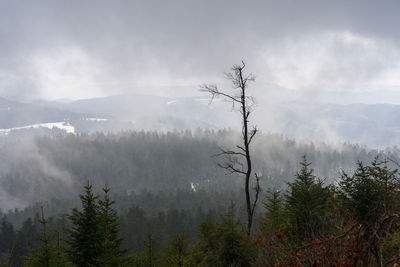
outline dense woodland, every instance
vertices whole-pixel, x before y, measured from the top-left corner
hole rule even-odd
[[[278,135],[259,134],[253,147],[254,166],[261,175],[262,192],[256,213],[255,224],[250,236],[246,234],[242,186],[243,178],[239,175],[227,175],[217,164],[219,159],[214,157],[221,147],[230,147],[238,140],[238,134],[229,130],[216,132],[199,130],[195,132],[155,133],[145,132],[129,132],[113,135],[96,134],[90,135],[47,137],[5,144],[0,153],[2,200],[4,207],[20,204],[23,208],[2,211],[0,229],[0,257],[4,266],[276,266],[392,266],[399,261],[399,177],[396,169],[399,155],[397,148],[380,151],[370,150],[361,146],[345,144],[335,145],[307,142],[297,142]]]
[[[9,143],[2,146],[0,152],[0,195],[3,211],[11,207],[26,206],[38,201],[74,196],[89,179],[98,190],[105,184],[109,185],[115,193],[139,193],[144,190],[159,191],[174,191],[178,188],[191,191],[192,185],[199,189],[212,190],[237,190],[242,184],[241,177],[229,176],[216,165],[219,159],[212,156],[219,152],[219,147],[232,147],[240,137],[238,133],[229,130],[216,132],[199,130],[195,132],[160,133],[150,132],[129,132],[113,135],[96,134],[90,135],[71,135],[55,137],[46,137]],[[347,171],[354,170],[354,164],[358,161],[369,162],[380,152],[356,145],[345,144],[331,145],[319,143],[296,141],[278,135],[268,134],[258,134],[252,149],[254,169],[263,175],[261,181],[263,188],[279,188],[286,186],[286,182],[293,180],[293,175],[298,169],[298,161],[305,153],[313,164],[316,174],[331,183],[338,179],[340,168]],[[398,149],[394,148],[383,152],[397,159]]]

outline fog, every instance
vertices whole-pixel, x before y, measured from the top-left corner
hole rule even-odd
[[[199,91],[200,84],[211,83],[230,93],[231,86],[223,74],[243,59],[246,63],[246,72],[256,75],[256,81],[248,87],[248,93],[256,98],[256,105],[250,121],[264,133],[281,136],[282,140],[299,140],[300,144],[324,143],[331,151],[343,151],[346,142],[377,149],[396,146],[400,142],[398,120],[400,116],[400,45],[399,21],[400,3],[396,1],[245,1],[53,1],[48,0],[30,1],[0,1],[0,97],[18,102],[1,101],[0,128],[22,127],[43,123],[63,122],[74,127],[76,136],[97,133],[118,134],[122,131],[146,131],[169,132],[202,129],[220,130],[229,128],[240,132],[240,119],[228,103],[218,101],[208,104],[210,96]],[[42,194],[45,199],[58,194],[60,184],[73,189],[78,178],[68,168],[59,166],[43,153],[32,135],[50,136],[65,135],[62,129],[30,129],[23,132],[10,132],[5,142],[1,136],[1,144],[16,144],[7,162],[17,162],[23,166],[36,166],[26,171],[21,179],[26,188],[25,197],[10,193],[14,189],[1,187],[0,200],[8,199],[6,208],[25,205],[40,198],[36,194]],[[41,191],[33,185],[49,182],[39,179],[50,179],[54,190]],[[3,179],[12,172],[12,163],[2,165]],[[26,180],[30,172],[39,180]],[[271,161],[271,154],[265,154],[263,160]],[[297,160],[287,155],[292,163]]]
[[[125,93],[142,93],[166,96],[194,96],[198,85],[204,82],[224,82],[222,73],[244,58],[250,69],[257,77],[257,85],[263,88],[269,84],[291,89],[310,92],[314,96],[326,91],[346,92],[351,91],[386,90],[399,91],[400,36],[397,29],[400,6],[399,1],[306,1],[302,2],[282,1],[114,1],[41,1],[1,1],[0,9],[0,95],[14,100],[43,98],[48,99],[76,99]]]

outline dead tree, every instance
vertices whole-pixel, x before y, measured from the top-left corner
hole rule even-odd
[[[247,222],[247,232],[250,236],[255,209],[260,191],[259,177],[255,172],[253,177],[252,174],[252,160],[250,150],[250,146],[254,137],[258,131],[256,127],[251,127],[249,124],[249,118],[253,110],[254,103],[254,98],[248,95],[247,94],[247,88],[249,83],[255,81],[255,77],[251,74],[245,74],[244,70],[246,66],[243,60],[240,65],[234,65],[231,72],[225,74],[227,79],[230,80],[233,86],[233,92],[227,93],[220,91],[216,85],[210,84],[201,85],[201,91],[211,93],[211,101],[219,97],[232,103],[232,108],[240,112],[242,121],[241,138],[241,143],[237,145],[235,149],[226,149],[220,148],[221,152],[216,156],[224,156],[226,161],[218,166],[228,171],[229,174],[237,174],[245,176],[245,188],[244,186],[246,200]],[[252,177],[255,179],[255,193],[253,201],[250,192],[250,181]]]

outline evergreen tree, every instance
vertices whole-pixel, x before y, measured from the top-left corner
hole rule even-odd
[[[44,217],[43,207],[41,207],[41,218],[39,221],[42,227],[42,230],[40,235],[39,240],[41,243],[40,247],[32,250],[34,251],[30,253],[30,255],[26,259],[24,263],[25,266],[39,266],[48,267],[50,266],[51,254],[51,250],[49,237],[48,233],[47,224],[48,222]]]
[[[387,165],[387,161],[381,161],[377,158],[370,164],[372,165],[366,166],[361,162],[358,163],[358,167],[352,176],[343,172],[339,185],[338,192],[343,205],[348,214],[351,213],[356,221],[364,225],[374,226],[377,220],[384,215],[396,213],[399,209],[399,202],[398,204],[399,193],[398,170],[390,170]]]
[[[263,204],[266,211],[263,221],[264,230],[272,231],[273,232],[277,231],[280,227],[283,227],[284,221],[284,200],[282,196],[281,197],[281,192],[276,190],[269,190],[267,195],[266,200]]]
[[[155,265],[156,258],[155,255],[155,240],[153,235],[149,234],[148,233],[147,239],[148,240],[144,241],[145,251],[145,266],[150,267],[154,267]]]
[[[322,181],[313,174],[314,169],[310,168],[311,163],[308,162],[305,154],[301,163],[301,170],[296,174],[295,181],[291,183],[288,183],[289,188],[288,193],[286,196],[286,208],[292,234],[298,244],[306,240],[310,240],[315,237],[321,236],[326,229],[330,226],[328,218],[329,216],[329,201],[331,197],[332,191],[329,186],[324,188]]]
[[[364,253],[363,260],[365,265],[371,265],[375,264],[379,266],[383,261],[393,262],[391,257],[394,253],[398,254],[398,240],[391,245],[395,237],[394,231],[398,231],[398,227],[400,224],[400,181],[397,169],[393,170],[389,169],[386,160],[381,161],[377,156],[370,165],[366,166],[359,161],[357,169],[352,176],[343,172],[341,181],[339,182],[338,193],[348,224],[359,227],[359,235],[358,239],[360,250]],[[382,240],[387,241],[384,248],[382,244]]]
[[[15,245],[13,253],[14,260],[14,264],[18,266],[23,264],[23,256],[26,256],[31,248],[37,247],[41,242],[37,239],[40,233],[40,219],[39,214],[35,214],[34,219],[30,218],[24,221],[21,228],[17,232]]]
[[[8,222],[6,218],[4,217],[3,217],[0,224],[0,254],[3,256],[0,256],[0,262],[7,262],[11,267],[11,265],[13,261],[14,251],[16,240],[16,233],[12,224]]]
[[[92,192],[92,186],[89,182],[85,187],[85,194],[80,196],[82,206],[82,210],[72,209],[72,214],[68,216],[72,224],[72,228],[67,229],[69,237],[67,241],[68,245],[67,251],[73,263],[79,266],[98,266],[98,261],[101,254],[101,241],[103,238],[100,234],[100,228],[99,207],[97,202],[98,196]]]
[[[206,220],[200,227],[199,236],[193,252],[194,257],[201,266],[251,266],[255,258],[255,250],[251,239],[242,228],[239,221],[235,218],[233,205],[231,206],[227,214],[222,218],[222,222],[218,224],[213,223],[209,220]]]
[[[169,244],[164,250],[162,254],[161,260],[162,266],[179,267],[189,266],[187,261],[188,261],[187,257],[189,253],[189,243],[186,238],[186,234],[172,234]]]
[[[13,262],[12,257],[13,259],[13,252],[15,244],[16,234],[16,233],[12,224],[7,221],[5,217],[3,217],[0,224],[0,254],[3,256],[0,256],[0,263],[4,263],[4,266],[11,266]]]
[[[38,247],[31,249],[29,253],[24,259],[24,266],[29,267],[43,266],[44,267],[48,266],[55,267],[69,267],[73,266],[71,262],[66,258],[65,249],[60,238],[59,231],[56,231],[56,237],[52,242],[52,235],[49,234],[48,225],[48,220],[44,219],[43,210],[42,211],[42,216],[40,222],[42,226],[42,230],[40,235],[38,239],[41,243]]]
[[[101,255],[99,259],[99,264],[104,267],[111,266],[119,266],[121,259],[121,257],[124,252],[121,248],[122,240],[119,236],[119,218],[116,211],[112,207],[115,202],[110,199],[109,194],[110,189],[106,185],[103,189],[104,193],[103,199],[99,200],[99,234],[101,239],[101,243],[100,247],[101,251]]]

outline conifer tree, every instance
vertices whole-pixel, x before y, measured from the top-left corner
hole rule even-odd
[[[7,262],[7,266],[11,266],[13,262],[12,256],[13,256],[16,238],[16,233],[12,224],[7,221],[5,217],[3,217],[0,224],[0,253],[6,256],[4,256],[3,260]]]
[[[32,249],[26,257],[24,257],[24,266],[29,267],[43,266],[44,267],[68,267],[73,266],[71,262],[67,259],[64,248],[60,239],[59,231],[56,231],[56,236],[50,234],[48,227],[48,220],[44,218],[43,207],[41,207],[42,211],[42,215],[39,221],[42,227],[41,233],[38,239],[40,241],[40,245],[37,247]]]
[[[279,228],[283,226],[284,220],[284,200],[282,196],[280,191],[274,190],[269,190],[266,199],[267,200],[263,203],[266,210],[265,217],[263,221],[264,227],[268,228],[268,230],[274,232],[278,230]]]
[[[101,255],[99,259],[99,264],[104,267],[111,266],[118,266],[121,260],[121,257],[124,252],[121,248],[122,240],[119,236],[119,218],[116,211],[112,207],[115,202],[110,199],[109,194],[110,189],[106,185],[103,189],[104,193],[103,199],[99,200],[99,233],[101,240],[100,248]]]
[[[172,234],[169,244],[164,250],[161,259],[163,266],[179,267],[188,266],[187,261],[188,261],[187,257],[189,252],[189,243],[187,239],[185,234]]]
[[[29,266],[38,266],[49,267],[50,265],[51,255],[51,251],[49,238],[47,226],[48,221],[46,220],[44,216],[43,207],[41,207],[41,217],[39,221],[42,227],[42,230],[40,235],[39,240],[42,244],[38,248],[33,250],[27,258],[24,263],[24,265]]]
[[[377,156],[370,165],[366,166],[359,161],[357,170],[350,176],[343,171],[341,180],[339,183],[338,192],[341,203],[349,224],[355,226],[359,227],[359,235],[357,239],[360,249],[363,253],[363,263],[366,265],[374,265],[381,266],[383,261],[388,263],[383,266],[388,266],[400,260],[400,257],[392,257],[393,254],[399,255],[398,240],[395,239],[394,246],[389,245],[393,240],[393,232],[398,230],[400,223],[400,179],[397,169],[392,170],[388,167],[387,160],[380,160]],[[386,239],[387,244],[383,245],[381,241]]]
[[[197,243],[194,248],[193,254],[200,266],[252,266],[255,256],[255,250],[251,239],[242,228],[240,222],[235,218],[233,205],[222,219],[222,222],[218,224],[213,223],[209,220],[206,220],[200,227],[199,235]]]
[[[155,265],[155,240],[153,235],[152,234],[148,234],[147,239],[148,240],[144,241],[145,251],[145,256],[146,266],[149,267],[154,267]]]
[[[80,196],[82,206],[82,210],[72,209],[72,214],[68,216],[72,224],[71,228],[67,230],[69,237],[67,241],[68,245],[67,251],[73,263],[79,266],[97,266],[99,258],[101,255],[101,245],[102,236],[100,236],[99,211],[99,206],[97,202],[98,196],[92,192],[92,186],[89,182],[85,187],[85,194]]]
[[[325,229],[329,224],[327,220],[328,218],[328,206],[331,195],[330,187],[324,187],[322,181],[313,174],[314,170],[310,167],[311,163],[307,161],[306,156],[303,156],[303,160],[301,163],[301,170],[296,174],[295,181],[289,184],[289,191],[286,197],[286,208],[291,229],[292,235],[300,242],[320,236]]]

